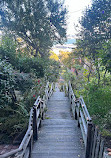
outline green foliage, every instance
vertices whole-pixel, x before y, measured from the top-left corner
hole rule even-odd
[[[15,104],[16,100],[16,98],[14,92],[14,88],[15,80],[13,74],[14,71],[11,65],[5,61],[0,60],[0,108],[4,108],[4,107],[9,105],[11,106]]]
[[[6,27],[14,33],[15,33],[19,36],[31,47],[36,50],[36,52],[35,56],[39,55],[38,54],[38,53],[43,57],[47,55],[48,53],[47,49],[48,50],[52,47],[53,43],[62,43],[66,38],[66,30],[65,28],[66,24],[65,17],[66,13],[66,9],[63,4],[63,3],[56,0],[29,0],[20,1],[16,0],[12,0],[8,1],[9,0],[3,0],[3,4],[1,1],[1,10],[0,15],[2,23],[2,28]]]
[[[50,82],[56,82],[58,78],[60,70],[60,63],[55,60],[49,59],[51,60],[48,60],[47,64],[48,64],[45,70],[45,75],[46,79]]]
[[[43,67],[43,60],[39,59],[41,58],[34,57],[30,58],[26,56],[22,57],[20,57],[18,63],[18,65],[16,66],[19,71],[20,69],[20,72],[29,73],[33,73],[38,77],[43,77],[44,75],[44,68],[45,64]]]
[[[111,22],[110,17],[111,11],[110,0],[93,0],[91,8],[87,8],[80,22],[82,26],[83,30],[81,32],[81,37],[82,37],[78,44],[79,47],[83,49],[82,55],[83,53],[85,57],[86,57],[93,61],[94,64],[96,68],[98,75],[98,84],[99,82],[100,77],[99,70],[99,65],[105,66],[105,69],[110,72],[111,72],[111,66],[110,62],[111,60],[110,51],[110,47],[111,33],[110,35],[111,29],[110,24]]]
[[[102,85],[100,86],[97,85],[92,82],[93,83],[90,83],[86,85],[85,85],[84,89],[83,89],[80,91],[79,92],[83,97],[88,108],[88,110],[90,114],[92,117],[93,122],[98,126],[101,131],[103,135],[104,136],[108,136],[110,135],[111,137],[110,127],[111,129],[111,98],[110,100],[111,92],[111,84],[110,86],[102,87]],[[108,132],[105,132],[106,131]]]
[[[18,59],[16,53],[17,44],[16,43],[13,37],[11,36],[13,35],[7,34],[3,36],[2,37],[2,38],[0,46],[0,57],[2,60],[6,60],[7,61],[11,64],[14,66],[12,67],[16,67],[16,66],[18,62]]]
[[[66,11],[64,4],[55,0],[29,0],[19,1],[17,0],[13,1],[3,0],[0,5],[2,5],[0,13],[0,28],[10,31],[14,36],[8,34],[4,34],[1,40],[0,47],[0,109],[0,138],[2,143],[12,142],[15,136],[19,134],[25,127],[26,130],[30,110],[38,96],[43,97],[45,85],[47,80],[55,82],[58,78],[60,65],[57,61],[48,58],[49,56],[49,50],[54,43],[61,43],[65,41],[66,37],[66,31],[65,27],[66,23],[65,19]],[[19,38],[20,46],[17,42],[18,37]]]
[[[102,118],[108,113],[111,107],[111,103],[110,99],[111,89],[110,91],[109,87],[105,87],[105,88],[101,86],[100,88],[98,85],[92,83],[88,83],[90,84],[85,85],[85,91],[83,93],[84,97],[85,95],[85,100],[91,114],[92,115],[96,115],[98,118],[98,116]]]
[[[60,63],[55,60],[46,57],[42,58],[40,56],[34,57],[34,56],[27,53],[27,49],[21,49],[14,39],[10,34],[5,34],[7,35],[4,35],[1,41],[0,48],[0,135],[1,143],[12,143],[15,137],[25,129],[26,131],[29,116],[29,112],[38,96],[43,97],[46,84],[47,80],[53,81],[53,82],[57,80],[59,73]]]
[[[28,122],[28,117],[25,115],[19,116],[21,115],[15,114],[13,115],[8,116],[10,117],[5,117],[5,116],[1,118],[0,116],[0,141],[1,139],[0,144],[1,144],[8,143],[6,144],[10,143],[13,143],[14,138],[24,130],[26,130]]]
[[[24,97],[23,101],[22,101],[25,106],[26,104],[26,108],[29,112],[30,110],[30,109],[34,104],[35,100],[40,96],[42,98],[45,92],[46,81],[43,79],[45,78],[41,79],[43,78],[39,79],[33,78],[33,85],[30,89],[26,89],[24,94],[23,97]]]
[[[63,70],[61,75],[62,75],[66,82],[70,81],[68,80],[75,81],[75,77],[76,78],[72,73],[73,72],[67,71],[67,69],[65,70]]]
[[[16,88],[15,89],[22,92],[23,93],[27,90],[28,90],[32,87],[34,83],[33,82],[33,77],[35,77],[30,75],[32,74],[25,73],[21,72],[23,73],[14,72],[15,80],[15,86]]]
[[[111,138],[111,130],[110,132],[111,126],[111,98],[110,100],[111,92],[111,86],[110,81],[111,77],[110,73],[107,72],[105,78],[104,77],[104,69],[103,67],[103,71],[101,67],[101,73],[100,71],[101,77],[100,83],[98,86],[97,78],[94,71],[91,75],[90,82],[86,82],[88,81],[87,78],[88,69],[82,69],[84,70],[83,73],[78,72],[78,76],[74,73],[68,70],[63,70],[62,74],[61,74],[67,83],[70,80],[72,84],[72,87],[77,98],[78,98],[81,96],[83,96],[83,98],[90,114],[94,123],[98,126],[101,131],[101,134],[106,138]]]
[[[106,71],[107,69],[110,73],[111,71],[111,39],[103,43],[101,49],[99,51],[101,55],[101,60],[102,64],[106,67]]]
[[[74,60],[72,58],[74,57],[70,55],[73,55],[71,54],[73,53],[69,52],[60,51],[59,56],[61,63],[69,68],[71,68],[71,65],[72,61],[70,60]],[[71,58],[70,59],[70,57],[71,57]]]
[[[100,40],[103,39],[109,39],[111,38],[110,31],[111,30],[110,25],[110,17],[111,9],[110,0],[93,0],[92,3],[92,4],[91,8],[87,8],[81,21],[82,26],[86,29],[87,33],[86,34],[90,35],[90,32],[93,36],[92,38],[96,37],[95,38],[95,40],[100,39]]]
[[[33,73],[38,77],[43,77],[44,75],[45,62],[43,61],[46,59],[41,59],[40,57],[36,57],[30,56],[26,54],[22,53],[24,52],[17,51],[17,50],[19,47],[12,36],[13,35],[7,34],[2,37],[2,39],[0,49],[0,58],[3,60],[5,60],[9,62],[15,69],[21,71],[19,72],[28,73]],[[43,65],[44,62],[44,67]]]

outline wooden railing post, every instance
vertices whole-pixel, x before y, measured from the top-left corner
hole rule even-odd
[[[80,115],[80,109],[77,110],[79,110],[77,118],[78,122],[78,126],[80,129],[80,119],[79,121]]]
[[[31,157],[31,155],[33,144],[33,134],[32,136],[29,143],[29,158]]]
[[[69,96],[70,91],[69,84],[68,85],[68,98]]]
[[[41,111],[42,109],[41,118],[43,121],[44,117],[44,102],[45,101],[41,102]]]
[[[90,158],[90,155],[91,145],[92,139],[91,141],[92,136],[91,138],[92,130],[92,122],[89,122],[88,120],[88,124],[87,127],[88,125],[87,130],[87,134],[86,145],[85,158]]]
[[[33,136],[34,140],[37,140],[38,139],[38,135],[37,124],[37,118],[36,109],[37,108],[33,107],[33,112],[34,110],[33,115]]]
[[[75,100],[75,111],[74,116],[75,120],[79,119],[77,117],[77,113],[76,108],[78,105],[77,106],[78,102],[79,101]]]

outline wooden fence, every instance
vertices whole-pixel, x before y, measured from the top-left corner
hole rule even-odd
[[[88,110],[82,97],[81,97],[78,99],[76,99],[75,95],[72,88],[70,81],[68,82],[70,83],[66,84],[65,89],[66,94],[69,98],[70,100],[72,113],[74,118],[77,120],[78,120],[78,127],[82,128],[81,129],[83,139],[85,146],[85,158],[111,158],[111,156],[108,156],[108,154],[105,150],[104,146],[104,142],[101,136],[99,131],[96,126],[92,123],[92,120],[89,114]]]
[[[0,154],[0,158],[13,158],[11,157],[20,158],[29,158],[31,155],[31,153],[33,145],[34,140],[37,140],[38,138],[38,130],[41,125],[41,121],[44,117],[44,114],[48,99],[49,99],[53,92],[54,86],[52,82],[51,87],[50,89],[49,86],[49,82],[48,82],[45,89],[45,94],[42,100],[39,96],[35,102],[33,107],[30,112],[30,116],[29,121],[28,128],[24,137],[19,147],[19,148],[5,154],[1,155]]]

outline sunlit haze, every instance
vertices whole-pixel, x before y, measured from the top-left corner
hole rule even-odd
[[[86,7],[91,6],[91,0],[65,0],[65,4],[68,10],[67,25],[67,35],[74,36],[76,32],[74,28],[74,23],[77,24],[79,19],[82,15],[82,13]]]
[[[56,45],[53,47],[53,51],[57,54],[59,54],[59,50],[67,51],[71,51],[75,46],[73,45],[74,41],[71,42],[73,43],[69,43],[69,41],[73,39],[73,40],[76,39],[76,35],[77,31],[75,29],[74,24],[77,25],[79,20],[82,15],[82,13],[85,9],[85,8],[89,6],[90,8],[91,4],[91,0],[65,0],[65,5],[68,11],[67,20],[67,37],[68,41],[63,45],[61,46],[60,44]]]

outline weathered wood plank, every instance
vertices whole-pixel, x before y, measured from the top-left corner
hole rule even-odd
[[[85,134],[87,134],[87,124],[85,119],[84,118],[83,113],[80,109],[80,115],[83,126]]]
[[[96,145],[95,156],[95,158],[98,158],[99,154],[100,146],[101,139],[100,141],[100,134],[98,133]]]
[[[100,147],[99,158],[103,158],[104,145],[104,141],[102,139],[101,142]]]
[[[97,128],[95,127],[94,135],[94,139],[92,151],[92,158],[94,158],[95,154],[96,145],[97,139],[96,140],[97,136]]]
[[[86,148],[86,135],[84,131],[83,125],[80,117],[79,119],[80,127],[83,139],[85,146]]]

